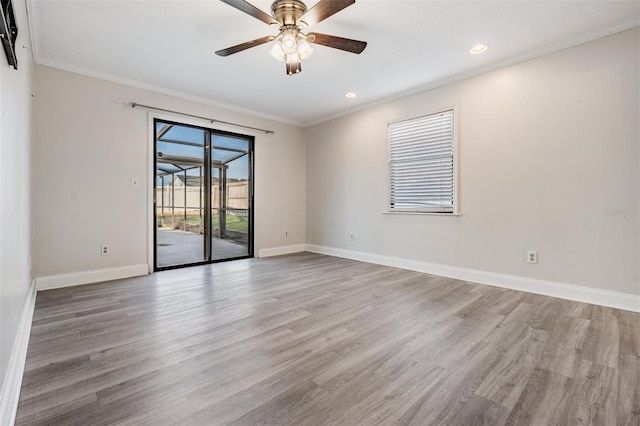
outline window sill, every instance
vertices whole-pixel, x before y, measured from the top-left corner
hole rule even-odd
[[[450,217],[454,216],[455,217],[462,216],[462,213],[447,213],[427,212],[423,212],[409,211],[405,212],[395,211],[385,211],[381,213],[384,215],[420,215],[439,216]]]

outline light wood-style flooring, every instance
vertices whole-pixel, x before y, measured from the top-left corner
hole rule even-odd
[[[508,424],[531,425],[640,425],[640,314],[454,280],[446,278],[321,255],[302,253],[263,259],[251,259],[163,272],[138,278],[38,293],[16,424],[101,425],[113,424],[184,425],[387,425],[396,424],[427,425]]]

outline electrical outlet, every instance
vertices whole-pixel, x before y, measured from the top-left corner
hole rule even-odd
[[[110,249],[109,245],[105,244],[104,244],[102,245],[101,246],[101,254],[102,256],[106,256],[110,254]]]
[[[352,241],[356,240],[355,239],[355,237],[354,233],[350,233],[349,235],[349,239]]]
[[[285,231],[284,234],[285,237],[288,237],[288,231]]]
[[[538,262],[538,252],[534,250],[528,250],[527,253],[527,263],[532,264],[537,264]]]

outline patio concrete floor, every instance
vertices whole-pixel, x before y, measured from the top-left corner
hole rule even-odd
[[[188,264],[205,261],[204,254],[204,235],[196,233],[180,231],[181,230],[169,230],[157,229],[157,266],[162,267]],[[212,259],[218,260],[243,256],[248,255],[248,246],[229,240],[214,237],[212,240]]]

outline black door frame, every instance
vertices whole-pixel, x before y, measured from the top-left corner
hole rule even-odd
[[[226,131],[159,118],[153,118],[153,168],[153,222],[153,268],[154,272],[181,268],[229,261],[250,258],[254,257],[254,192],[255,136],[247,135]],[[205,185],[204,212],[204,247],[207,260],[185,264],[165,266],[159,267],[157,261],[157,189],[157,127],[159,123],[192,128],[204,131],[205,136],[204,147],[204,179]],[[212,164],[211,159],[212,139],[214,135],[243,139],[248,141],[249,169],[249,180],[248,184],[249,198],[248,216],[249,220],[248,237],[248,255],[221,259],[212,259],[213,251],[211,245],[211,170]]]

